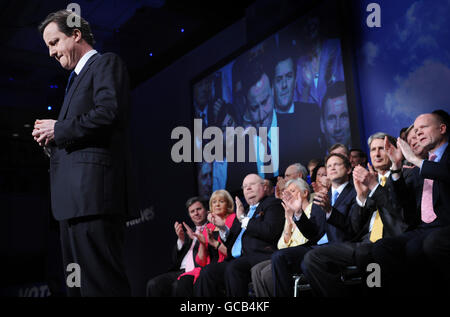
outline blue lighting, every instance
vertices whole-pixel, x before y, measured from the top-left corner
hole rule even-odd
[[[52,110],[52,106],[48,106],[47,108],[49,111]]]
[[[181,28],[181,32],[183,33],[184,32],[184,28]]]
[[[153,56],[153,53],[151,52],[150,51],[149,56]]]

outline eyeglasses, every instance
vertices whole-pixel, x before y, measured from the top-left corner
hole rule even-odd
[[[253,187],[255,185],[260,184],[264,184],[264,182],[252,182],[254,183],[250,183],[242,185],[241,187],[244,191],[247,187]]]

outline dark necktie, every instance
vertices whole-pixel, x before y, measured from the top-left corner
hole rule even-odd
[[[72,71],[69,77],[67,87],[66,85],[65,95],[67,95],[67,93],[74,80],[77,75],[75,71]]]

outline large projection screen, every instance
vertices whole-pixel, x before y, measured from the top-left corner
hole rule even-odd
[[[350,83],[344,75],[341,21],[334,4],[317,7],[258,43],[243,49],[221,65],[192,81],[192,99],[194,119],[194,151],[197,155],[195,160],[198,191],[201,196],[207,197],[216,189],[226,189],[233,193],[239,191],[243,178],[250,173],[255,173],[274,182],[277,176],[283,176],[286,168],[291,164],[298,162],[306,166],[312,158],[323,159],[333,144],[341,143],[350,148],[353,140],[357,139],[350,126],[357,126],[351,119],[357,117],[351,113],[347,94]]]

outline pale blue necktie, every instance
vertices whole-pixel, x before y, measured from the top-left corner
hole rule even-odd
[[[242,238],[244,231],[245,233],[246,228],[242,228],[240,233],[237,238],[232,248],[232,256],[235,258],[237,258],[241,256],[242,250]],[[253,216],[256,209],[256,206],[251,206],[247,216],[250,218]]]
[[[332,195],[331,205],[334,206],[335,203],[339,195],[338,191],[336,189]],[[322,237],[317,243],[319,245],[323,244],[328,243],[328,240],[326,232]]]

